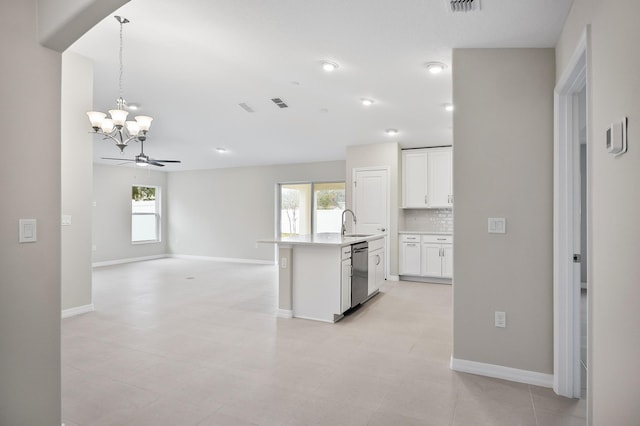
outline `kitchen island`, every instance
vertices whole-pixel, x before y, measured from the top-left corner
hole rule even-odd
[[[364,288],[359,284],[353,291],[365,291],[364,297],[356,296],[354,303],[367,300],[376,294],[385,275],[384,258],[385,234],[367,235],[342,235],[338,233],[321,233],[323,234],[300,235],[270,240],[262,240],[258,243],[273,243],[278,245],[279,286],[278,297],[278,316],[288,318],[295,317],[334,323],[341,319],[346,311],[352,307],[352,277],[356,283],[364,283]],[[364,267],[355,268],[352,264],[352,247],[366,242],[369,247]]]

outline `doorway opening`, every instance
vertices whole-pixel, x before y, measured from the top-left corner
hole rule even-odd
[[[589,200],[588,135],[588,77],[587,62],[589,28],[587,27],[565,72],[556,86],[555,95],[554,189],[554,391],[560,395],[572,398],[587,398],[588,388],[588,330],[589,324],[588,297]]]

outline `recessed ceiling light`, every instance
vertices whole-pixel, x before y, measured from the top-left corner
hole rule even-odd
[[[361,101],[362,105],[365,106],[370,106],[375,103],[375,101],[371,99],[366,98],[362,98]]]
[[[339,68],[339,65],[337,63],[324,60],[326,61],[322,61],[322,66],[325,71],[330,72],[331,72]]]
[[[393,128],[390,128],[385,131],[387,135],[392,136],[394,136],[398,134],[398,130]]]
[[[450,112],[454,110],[454,105],[452,104],[445,104],[445,110]]]
[[[439,62],[429,62],[425,64],[426,69],[432,74],[438,74],[445,70],[447,68],[446,64]]]
[[[221,153],[226,153],[227,151],[227,149],[223,147],[217,147],[216,150],[217,152],[223,154]]]

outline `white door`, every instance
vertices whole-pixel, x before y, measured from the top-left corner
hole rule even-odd
[[[389,185],[388,174],[388,169],[354,169],[353,196],[353,209],[357,218],[357,222],[355,228],[355,233],[362,234],[375,234],[386,233],[388,228],[389,214],[388,189]]]
[[[438,277],[442,276],[441,244],[426,243],[422,243],[422,247],[421,251],[422,257],[422,263],[421,267],[422,271],[422,275],[427,276]]]
[[[430,207],[450,207],[452,204],[452,153],[451,148],[446,148],[442,150],[433,150],[429,152],[428,163],[428,201]]]

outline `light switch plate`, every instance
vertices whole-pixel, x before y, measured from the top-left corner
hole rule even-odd
[[[505,328],[506,326],[506,313],[501,311],[496,311],[495,314],[495,327],[501,328]]]
[[[494,233],[505,234],[506,232],[506,219],[504,218],[488,218],[488,233]]]
[[[36,219],[19,219],[19,243],[29,243],[37,241],[37,224]]]

